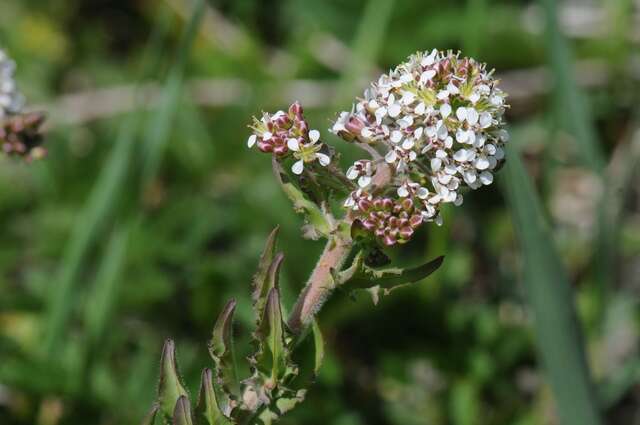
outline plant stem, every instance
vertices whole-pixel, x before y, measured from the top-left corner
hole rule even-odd
[[[351,240],[346,241],[342,238],[338,237],[332,237],[328,242],[314,269],[311,274],[306,286],[301,293],[290,315],[288,322],[288,326],[293,333],[299,334],[311,324],[313,319],[335,288],[335,283],[331,271],[334,270],[339,271],[342,267],[348,256],[352,248],[352,244]]]

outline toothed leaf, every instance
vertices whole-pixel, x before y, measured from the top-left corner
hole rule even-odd
[[[202,371],[201,383],[197,405],[195,411],[195,421],[196,425],[229,425],[233,423],[230,420],[224,416],[218,405],[213,383],[213,371],[207,368]]]
[[[160,411],[167,419],[172,417],[175,405],[179,397],[188,395],[181,381],[175,356],[175,346],[173,340],[167,339],[164,345],[161,360],[161,368],[159,385],[158,390],[158,402]]]
[[[189,401],[186,396],[180,396],[176,402],[173,414],[173,418],[172,425],[193,425],[191,414],[191,410]]]
[[[287,365],[287,360],[284,324],[281,309],[279,292],[277,288],[272,288],[269,292],[266,303],[261,322],[255,334],[260,346],[259,351],[254,358],[256,369],[270,379],[269,385],[275,386],[280,378],[284,375]]]
[[[278,288],[278,283],[280,268],[285,254],[279,253],[274,256],[273,260],[269,265],[266,273],[263,279],[259,284],[256,281],[256,290],[254,293],[254,312],[258,320],[259,321],[263,314],[264,309],[267,302],[267,297],[271,289]]]
[[[212,338],[209,344],[209,352],[214,361],[215,369],[214,367],[213,387],[216,392],[216,398],[220,409],[225,415],[229,415],[235,404],[232,400],[236,399],[239,393],[239,383],[237,379],[235,366],[232,334],[233,328],[233,316],[236,306],[236,301],[232,299],[228,302],[216,321],[213,332]]]
[[[265,298],[268,291],[263,288],[275,256],[275,252],[279,231],[279,226],[274,228],[267,239],[265,246],[261,255],[257,270],[252,280],[252,298],[255,306],[256,302],[261,298]],[[261,314],[261,310],[258,310],[257,319],[259,319]]]
[[[439,268],[444,260],[444,256],[441,256],[431,261],[414,268],[398,268],[376,269],[370,267],[365,264],[362,255],[358,254],[354,260],[354,263],[345,271],[338,273],[334,273],[334,278],[339,285],[345,285],[345,289],[371,289],[377,287],[382,291],[383,295],[387,295],[394,290],[398,288],[421,280],[429,276]]]

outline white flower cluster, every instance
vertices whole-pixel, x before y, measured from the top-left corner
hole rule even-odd
[[[16,65],[14,61],[8,56],[4,50],[0,49],[0,119],[2,119],[9,115],[20,113],[24,105],[24,97],[18,92],[14,76]]]
[[[460,58],[459,53],[434,51],[428,53],[416,53],[389,73],[382,76],[365,91],[364,97],[355,104],[351,112],[342,112],[331,130],[346,140],[369,144],[381,152],[394,174],[392,185],[399,198],[409,198],[419,205],[424,221],[439,221],[438,208],[444,203],[462,204],[462,187],[474,189],[493,183],[493,173],[504,158],[503,144],[509,139],[504,127],[505,94],[497,87],[498,83],[484,65],[470,58]],[[366,169],[356,163],[347,174],[352,179],[368,175]],[[368,184],[372,179],[365,178],[360,181]],[[361,183],[359,191],[367,190]],[[349,206],[358,207],[348,200]]]

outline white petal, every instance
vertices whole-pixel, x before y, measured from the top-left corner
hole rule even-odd
[[[401,145],[404,150],[408,150],[412,148],[414,146],[414,142],[413,139],[405,139],[405,141]]]
[[[463,107],[459,107],[458,109],[457,107],[456,114],[457,118],[461,121],[463,121],[466,119],[467,115],[467,108]]]
[[[390,117],[394,118],[398,116],[399,115],[401,111],[401,107],[400,104],[395,103],[388,106],[388,113]]]
[[[496,160],[502,160],[504,157],[504,150],[501,148],[497,148],[496,151],[495,156]]]
[[[352,166],[347,170],[346,177],[350,180],[354,180],[359,177],[359,173],[357,170],[354,166]]]
[[[445,103],[441,106],[440,107],[440,113],[443,118],[447,118],[451,113],[451,109],[452,110],[450,105]]]
[[[466,119],[469,124],[474,125],[478,122],[479,116],[478,112],[473,108],[467,108],[466,113]]]
[[[272,133],[267,131],[262,134],[262,137],[264,141],[270,140],[272,137],[273,136]]]
[[[398,187],[397,192],[398,196],[403,198],[408,196],[409,194],[409,193],[407,189],[403,184],[402,186]]]
[[[429,193],[428,189],[424,187],[420,187],[417,191],[416,193],[419,198],[421,199],[425,199],[428,197]]]
[[[414,151],[410,151],[409,154],[409,159],[410,161],[414,161],[417,157],[417,153]]]
[[[392,163],[396,161],[397,157],[397,155],[394,150],[390,150],[385,156],[385,161],[388,163]]]
[[[367,127],[363,127],[365,128],[362,128],[361,133],[360,131],[361,136],[367,139],[369,139],[373,134],[371,130]]]
[[[432,69],[431,69],[422,73],[420,77],[420,83],[424,84],[428,81],[432,79],[436,74],[436,71]]]
[[[445,148],[450,149],[452,148],[453,142],[453,138],[450,136],[449,136],[444,140],[444,144]]]
[[[480,94],[478,92],[474,92],[469,96],[469,100],[474,104],[477,103],[477,102],[480,98]]]
[[[449,92],[446,90],[440,90],[442,91],[438,92],[437,97],[438,99],[443,100],[449,97]]]
[[[420,139],[422,136],[424,132],[424,128],[422,127],[418,127],[414,132],[414,136],[416,139]]]
[[[402,132],[398,131],[399,130],[394,130],[391,134],[390,139],[392,142],[397,144],[398,143],[402,140],[402,136],[403,136]]]
[[[442,174],[438,176],[438,179],[440,183],[445,185],[449,183],[451,181],[452,177],[451,175],[447,174]]]
[[[453,157],[456,161],[461,162],[466,162],[467,160],[468,153],[467,150],[463,149],[459,149],[461,150],[456,151]]]
[[[482,114],[481,112],[479,119],[480,125],[482,128],[486,128],[490,126],[492,122],[492,118],[491,114],[487,112],[483,112]]]
[[[294,163],[291,169],[294,174],[298,175],[302,174],[302,173],[304,169],[304,163],[302,159]]]
[[[454,205],[457,206],[461,206],[463,203],[463,196],[459,194],[457,194],[457,196],[454,202]]]
[[[291,138],[287,140],[287,145],[289,149],[295,152],[299,151],[300,149],[299,142],[298,140],[294,138]]]
[[[437,172],[441,167],[442,163],[442,160],[439,158],[432,158],[430,162],[431,168],[433,172]]]
[[[257,136],[254,134],[253,134],[248,138],[247,142],[247,146],[250,148],[255,145],[255,144],[257,140]]]
[[[490,164],[488,159],[484,156],[479,156],[474,162],[474,167],[478,169],[479,170],[485,170],[490,167],[489,166]]]
[[[420,102],[415,108],[414,110],[415,114],[422,115],[423,115],[426,109],[426,104],[425,106],[424,102]]]
[[[318,160],[321,166],[327,166],[330,162],[330,157],[327,155],[323,153],[316,153],[316,157]]]
[[[476,172],[472,170],[467,170],[469,171],[465,171],[463,176],[466,183],[469,184],[473,184],[476,180],[477,176]]]
[[[320,133],[319,131],[314,129],[314,130],[309,131],[309,138],[312,143],[316,143],[319,139],[320,137]]]
[[[475,142],[476,135],[474,131],[470,129],[466,131],[467,135],[467,143],[471,145],[473,145]]]
[[[495,145],[491,144],[487,144],[484,148],[484,151],[489,155],[495,155],[496,153],[496,149]]]
[[[481,183],[485,185],[490,185],[493,181],[493,174],[487,171],[483,171],[480,175],[479,178]]]
[[[508,142],[509,140],[509,135],[507,131],[503,129],[504,130],[500,130],[499,135],[500,140],[504,142]]]
[[[465,143],[468,139],[468,134],[467,132],[460,128],[459,128],[456,133],[456,141],[460,143]]]
[[[448,136],[448,130],[446,126],[441,122],[443,121],[439,121],[439,125],[437,129],[437,135],[440,140],[445,140]]]
[[[405,105],[409,105],[414,102],[415,98],[415,94],[411,92],[407,91],[406,90],[403,94],[403,96],[401,99],[401,103]]]
[[[372,179],[370,176],[361,176],[358,180],[358,184],[361,188],[365,188],[367,186],[371,183]]]
[[[449,93],[454,94],[459,94],[459,90],[457,86],[456,86],[451,82],[449,82],[448,86],[447,84],[447,89]]]
[[[447,153],[443,150],[442,149],[438,149],[435,154],[436,158],[445,159],[447,157]]]

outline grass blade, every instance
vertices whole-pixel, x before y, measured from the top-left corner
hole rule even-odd
[[[516,151],[508,149],[508,157],[503,178],[503,182],[511,209],[513,222],[522,252],[524,263],[523,277],[529,304],[534,316],[534,324],[538,349],[557,403],[557,408],[561,423],[565,425],[596,425],[601,424],[595,394],[585,356],[580,328],[577,321],[571,289],[564,269],[554,245],[551,233],[532,183]]]

